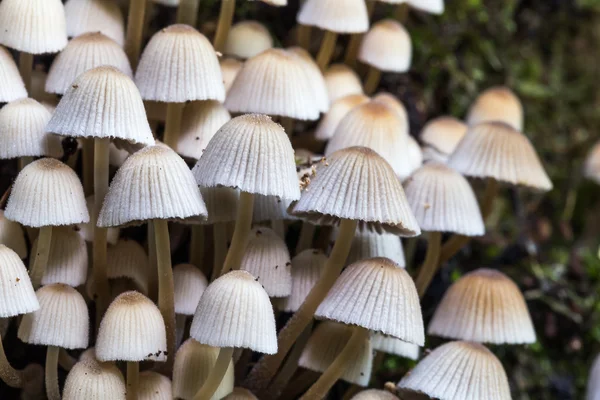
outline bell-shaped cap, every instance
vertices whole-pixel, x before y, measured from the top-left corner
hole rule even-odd
[[[376,332],[371,338],[371,342],[373,350],[413,360],[417,360],[419,357],[420,349],[418,345],[406,342],[391,336],[384,335]]]
[[[149,299],[140,293],[131,290],[120,295],[111,303],[102,320],[99,328],[96,345],[96,358],[101,361],[115,361],[119,360],[137,362],[146,360],[165,361],[167,356],[166,333],[165,326],[162,315],[156,305]]]
[[[163,375],[153,371],[148,370],[140,373],[139,377],[138,400],[173,400],[172,391],[172,384],[170,379]]]
[[[406,271],[390,260],[385,258],[374,258],[356,262],[345,269],[315,313],[317,318],[334,320],[349,325],[357,325],[370,330],[392,336],[420,346],[424,345],[424,331],[419,298],[413,281]]]
[[[411,174],[422,166],[424,157],[420,147],[418,143],[412,136],[407,136],[407,143],[406,156],[408,160],[409,170]]]
[[[28,165],[20,172],[15,181],[5,211],[5,217],[9,219],[30,227],[70,225],[89,221],[89,216],[85,201],[82,184],[74,171],[67,165],[57,160],[49,158],[43,158]]]
[[[174,287],[175,299],[175,313],[183,315],[194,315],[196,309],[202,295],[208,284],[207,278],[204,275],[197,267],[191,264],[179,264],[173,268]]]
[[[370,66],[382,71],[400,73],[408,71],[410,68],[412,60],[412,42],[409,34],[403,26],[395,20],[389,19],[385,19],[374,24],[364,37],[358,55],[358,60]]]
[[[275,322],[273,311],[268,295],[262,286],[252,275],[245,271],[232,271],[220,277],[210,284],[203,294],[196,310],[190,330],[190,336],[201,343],[216,347],[248,348],[259,353],[273,354],[277,353],[277,342]]]
[[[251,392],[247,389],[240,387],[235,387],[231,393],[222,399],[225,400],[258,400],[258,398]]]
[[[232,58],[222,58],[219,60],[224,86],[227,94],[228,93],[234,81],[237,76],[243,65],[243,62]]]
[[[585,161],[583,174],[587,178],[595,182],[600,184],[600,142],[597,142],[592,148],[587,157]]]
[[[254,201],[253,222],[260,223],[271,221],[291,220],[296,218],[289,215],[287,211],[292,201],[290,200],[283,199],[277,196],[270,196],[256,195]]]
[[[466,120],[469,126],[473,126],[487,122],[498,122],[506,124],[518,131],[523,131],[524,119],[523,107],[520,100],[512,90],[506,87],[500,86],[490,88],[481,93],[469,110]]]
[[[291,214],[320,224],[335,224],[341,219],[358,220],[360,224],[378,232],[385,231],[404,236],[414,236],[420,234],[420,229],[407,201],[400,182],[389,164],[374,151],[365,147],[351,147],[337,152],[320,162],[316,169],[315,176],[311,177],[310,183],[305,187],[302,196],[298,202],[291,206]]]
[[[88,347],[89,325],[89,318],[87,305],[83,297],[76,289],[64,284],[52,284],[39,288],[36,293],[40,306],[38,310],[30,314],[24,315],[18,330],[18,337],[25,343],[37,345],[54,346],[69,349],[84,349]]]
[[[225,45],[224,53],[228,56],[232,56],[241,59],[246,59],[251,58],[273,47],[273,40],[269,31],[264,25],[257,21],[250,20],[246,20],[237,23],[232,26],[229,32]]]
[[[453,117],[443,116],[434,119],[430,121],[425,125],[420,134],[420,140],[426,145],[433,148],[444,156],[445,159],[454,152],[459,142],[460,142],[467,132],[467,125],[463,122]]]
[[[535,343],[536,335],[528,309],[522,294],[517,285],[507,276],[500,271],[482,268],[470,273],[461,278],[450,287],[439,305],[429,326],[428,332],[432,335],[455,339],[486,343],[501,344],[512,344]]]
[[[67,31],[68,37],[76,37],[85,33],[94,32],[102,33],[113,40],[120,46],[125,45],[125,27],[123,14],[117,2],[113,0],[67,0],[65,4],[65,12]]]
[[[399,382],[400,393],[402,397],[407,391],[406,398],[415,393],[442,400],[488,399],[505,400],[511,400],[510,390],[506,374],[501,363],[492,352],[480,344],[467,342],[450,342],[435,349]]]
[[[315,26],[324,30],[340,33],[360,33],[368,31],[369,21],[365,0],[307,0],[302,6],[297,17],[298,23],[304,25]]]
[[[209,143],[202,156],[193,168],[193,172],[199,186],[206,187],[224,186],[238,189],[249,193],[276,196],[291,200],[297,200],[300,196],[293,150],[290,142],[282,127],[271,120],[267,115],[250,114],[237,117],[225,124],[214,136]]]
[[[27,245],[24,232],[20,224],[17,223],[8,219],[4,215],[4,211],[0,209],[0,244],[4,245],[15,252],[21,259],[26,259],[28,254],[27,249]]]
[[[401,2],[405,1],[412,7],[416,9],[427,13],[439,15],[444,13],[444,0],[401,0],[398,2],[403,3]]]
[[[0,39],[0,43],[15,50],[32,54],[55,53],[63,49],[67,43],[67,34],[64,7],[61,0],[3,0],[0,5]]]
[[[175,150],[182,156],[197,160],[200,159],[209,142],[217,131],[232,118],[225,107],[221,103],[211,100],[209,101],[201,101],[191,102],[186,105],[184,109],[181,124],[181,130]]]
[[[198,187],[190,170],[184,160],[164,144],[146,147],[131,155],[117,172],[110,185],[108,194],[105,198],[98,220],[98,226],[103,227],[130,225],[153,219],[180,220],[195,216],[206,217],[207,212]]]
[[[327,260],[327,256],[317,249],[307,249],[295,256],[292,260],[291,277],[292,275],[291,291],[290,295],[278,303],[278,308],[286,312],[296,312],[303,303],[310,291],[319,279],[322,273]]]
[[[108,247],[107,252],[107,275],[109,279],[127,278],[133,281],[142,293],[147,293],[148,289],[148,281],[150,273],[150,263],[149,258],[144,248],[137,241],[129,239],[120,239],[113,245]]]
[[[57,227],[52,230],[51,246],[48,259],[41,283],[43,285],[47,285],[55,283],[60,283],[68,285],[72,287],[76,287],[85,283],[88,271],[88,253],[86,244],[83,238],[71,227]],[[37,238],[33,244],[29,259],[31,268],[35,258],[37,247]]]
[[[352,400],[399,400],[399,398],[393,394],[385,390],[373,389],[370,389],[359,392],[350,399]]]
[[[112,363],[101,363],[93,359],[86,359],[75,364],[67,376],[62,396],[63,400],[97,399],[126,400],[126,386],[125,381],[118,367]]]
[[[493,122],[489,123],[482,123],[470,128],[465,136],[458,145],[448,161],[448,165],[464,175],[479,178],[493,178],[501,182],[513,185],[522,186],[541,191],[548,191],[552,189],[553,185],[545,171],[535,150],[528,138],[523,134],[503,123]]]
[[[311,83],[310,87],[313,89],[314,95],[313,99],[317,104],[319,111],[323,113],[328,111],[330,104],[326,84],[321,70],[309,52],[301,47],[297,46],[288,48],[289,51],[299,57],[299,59],[304,63],[305,71]]]
[[[4,47],[0,46],[0,102],[5,103],[11,102],[18,99],[27,97],[27,92],[23,81],[21,77],[17,66],[10,52]]]
[[[324,78],[330,102],[331,104],[337,100],[350,95],[364,94],[362,83],[356,72],[344,64],[332,64],[324,73]]]
[[[178,24],[162,29],[153,36],[142,54],[135,76],[135,80],[144,100],[180,103],[192,100],[216,100],[222,102],[225,98],[225,91],[216,52],[207,38],[189,25]]]
[[[390,259],[400,267],[402,268],[406,267],[406,263],[401,240],[397,235],[385,232],[381,233],[365,230],[358,229],[354,236],[352,243],[350,252],[346,261],[347,265],[366,259],[381,257]]]
[[[38,300],[34,291],[27,271],[19,256],[13,250],[0,243],[0,318],[7,318],[18,315],[34,312],[40,308]]]
[[[90,222],[80,224],[77,226],[79,230],[79,234],[83,237],[86,242],[93,242],[94,236],[95,231],[93,221],[88,221]],[[120,228],[108,228],[107,233],[107,240],[108,244],[112,245],[116,244],[119,239],[120,232]],[[86,197],[86,206],[89,214],[92,215],[93,213],[95,199],[93,195]]]
[[[354,94],[339,99],[334,102],[325,116],[320,121],[315,131],[315,137],[318,139],[323,141],[331,139],[340,123],[347,114],[356,107],[368,102],[369,98],[362,94]]]

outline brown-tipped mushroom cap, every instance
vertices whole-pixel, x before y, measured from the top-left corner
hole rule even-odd
[[[69,373],[66,380],[63,393],[63,400],[97,399],[126,400],[126,387],[124,378],[118,368],[113,363],[101,363],[93,359],[86,359],[75,364]]]
[[[324,30],[342,33],[361,33],[368,31],[369,21],[365,0],[344,0],[340,1],[332,0],[307,0],[303,5],[297,17],[297,22],[303,25],[315,26]]]
[[[382,71],[400,73],[408,71],[410,69],[412,58],[412,42],[409,34],[401,24],[394,20],[390,19],[385,19],[374,24],[364,37],[359,51],[358,58],[360,61],[377,69]]]
[[[364,94],[363,87],[360,79],[356,72],[344,64],[332,64],[324,73],[324,77],[329,97],[330,103],[332,103],[339,99],[349,95],[360,94]]]
[[[428,122],[422,130],[420,134],[420,140],[426,145],[432,147],[447,158],[453,152],[460,141],[465,135],[467,132],[467,125],[463,122],[453,117],[443,116],[434,119]]]
[[[67,32],[69,37],[76,37],[82,34],[90,32],[98,32],[103,34],[115,41],[119,46],[123,46],[125,42],[125,27],[123,14],[117,2],[113,0],[68,0],[65,4],[65,12]]]
[[[0,102],[4,103],[27,97],[27,92],[23,81],[21,77],[17,66],[12,56],[6,48],[0,46]]]
[[[28,313],[38,310],[40,306],[26,269],[23,263],[19,257],[14,251],[0,243],[0,317],[5,318]]]
[[[524,123],[523,108],[519,99],[510,88],[499,86],[501,87],[493,87],[486,90],[480,94],[470,109],[466,120],[469,126],[474,126],[481,123],[490,122],[501,122],[506,124],[518,131],[522,131]]]
[[[257,21],[250,20],[246,20],[237,23],[231,27],[225,45],[224,53],[229,56],[236,57],[240,59],[246,59],[251,58],[273,47],[273,40],[268,30],[264,25]]]
[[[388,391],[375,389],[364,390],[364,391],[360,392],[351,398],[351,400],[398,400],[400,399]]]

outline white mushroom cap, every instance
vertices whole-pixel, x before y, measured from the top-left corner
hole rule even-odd
[[[125,27],[123,14],[118,4],[113,0],[67,0],[65,4],[65,12],[67,31],[68,37],[76,37],[82,34],[90,32],[98,32],[103,34],[115,41],[120,46],[125,45]]]
[[[240,59],[246,59],[251,58],[273,47],[273,40],[268,30],[264,25],[257,21],[250,20],[246,20],[237,23],[232,26],[229,32],[225,45],[224,53],[229,56],[236,57]]]
[[[412,62],[412,42],[409,34],[403,26],[395,20],[385,19],[374,24],[364,37],[358,55],[358,60],[379,70],[389,72],[401,73],[409,70]]]
[[[468,127],[465,123],[453,117],[443,116],[434,119],[430,121],[425,125],[420,134],[420,140],[425,144],[432,147],[447,157],[453,152],[460,141],[465,135],[467,132]]]
[[[14,251],[0,243],[0,318],[6,318],[18,315],[34,312],[40,308],[39,303],[34,291],[27,271],[23,263],[19,257]]]
[[[278,196],[270,196],[256,195],[254,201],[253,222],[260,223],[269,221],[292,220],[297,219],[286,212],[293,200],[283,199]]]
[[[323,271],[327,258],[321,251],[314,249],[307,249],[295,256],[292,260],[291,277],[292,275],[291,291],[290,295],[278,303],[281,310],[288,312],[296,312],[300,307],[313,287],[319,279]]]
[[[351,398],[351,400],[400,400],[395,395],[389,392],[384,390],[373,389],[369,389],[358,393]]]
[[[487,122],[498,122],[507,124],[517,131],[523,131],[524,119],[523,107],[520,100],[510,88],[499,86],[490,88],[481,93],[470,108],[466,119],[468,126],[473,126]]]
[[[297,17],[297,22],[303,25],[315,26],[325,30],[341,33],[360,33],[368,31],[369,21],[365,0],[307,0],[303,5]]]
[[[126,386],[124,378],[118,368],[113,363],[101,363],[93,359],[86,359],[75,364],[67,376],[63,392],[63,400],[74,400],[83,399],[98,400],[104,398],[114,400],[126,400]]]
[[[583,174],[587,178],[597,183],[600,183],[600,142],[597,142],[592,148],[589,153],[585,161]]]
[[[330,109],[320,121],[315,131],[315,137],[320,140],[329,140],[334,134],[340,123],[347,114],[356,107],[369,101],[368,97],[362,94],[354,94],[338,99],[331,105]]]
[[[186,104],[183,112],[181,124],[181,130],[175,150],[180,155],[198,160],[202,155],[209,142],[217,131],[232,118],[225,107],[220,103],[211,99],[210,101],[197,101]]]
[[[56,283],[62,283],[72,287],[76,287],[85,283],[87,277],[88,267],[88,253],[86,244],[83,238],[71,227],[57,227],[52,230],[51,244],[49,256],[41,283],[42,285],[46,285]],[[30,271],[32,267],[37,248],[37,238],[33,244],[30,256]]]
[[[329,97],[330,103],[332,103],[341,98],[351,95],[360,94],[364,94],[362,83],[359,77],[354,70],[344,64],[332,64],[324,73],[324,77]]]
[[[109,279],[127,278],[133,280],[142,293],[147,293],[148,289],[148,282],[150,273],[150,263],[149,258],[144,248],[136,240],[122,239],[107,248],[107,274]]]
[[[202,295],[208,284],[207,278],[204,275],[197,267],[191,264],[179,264],[173,268],[175,303],[175,313],[183,315],[194,315],[196,309]]]
[[[313,99],[317,104],[319,111],[323,113],[328,112],[330,104],[326,84],[321,70],[314,59],[308,51],[301,47],[291,47],[287,50],[298,56],[303,63],[310,82],[310,88],[314,90]]]
[[[354,236],[350,252],[346,261],[347,265],[366,259],[379,257],[388,258],[402,268],[406,268],[406,263],[401,240],[397,235],[385,232],[381,233],[358,229]]]
[[[163,375],[153,371],[143,371],[139,375],[138,400],[172,400],[172,385],[170,379]]]
[[[417,360],[419,357],[420,349],[418,345],[406,342],[391,336],[387,336],[376,332],[371,338],[371,343],[374,350],[395,355],[413,360]]]
[[[18,99],[27,97],[27,92],[23,81],[21,77],[17,66],[10,52],[5,48],[0,45],[0,102],[10,102]]]
[[[221,58],[219,61],[220,66],[223,79],[224,86],[227,94],[228,93],[237,75],[243,66],[243,62],[232,58]]]
[[[0,209],[0,244],[2,244],[14,251],[22,259],[26,259],[28,254],[27,249],[27,245],[24,232],[20,224],[9,220],[4,215],[4,211]]]

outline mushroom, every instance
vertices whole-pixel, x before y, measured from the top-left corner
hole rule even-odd
[[[367,230],[358,229],[354,236],[349,254],[346,263],[348,265],[361,260],[377,257],[383,257],[391,259],[402,268],[406,268],[406,263],[401,240],[397,235],[385,232],[379,233]]]
[[[174,150],[179,154],[184,157],[196,160],[200,159],[209,142],[217,131],[226,123],[231,120],[231,115],[227,110],[220,102],[213,100],[197,101],[190,102],[184,107],[181,125],[181,132]]]
[[[170,379],[163,375],[153,371],[144,371],[139,374],[139,383],[138,400],[172,400],[172,384]]]
[[[385,390],[372,389],[368,389],[360,392],[352,397],[350,400],[400,400],[395,395]]]
[[[419,137],[422,142],[426,146],[424,152],[425,158],[446,163],[460,141],[464,137],[467,132],[468,127],[465,123],[453,117],[447,116],[443,116],[431,120],[424,126],[420,133]]]
[[[583,175],[596,183],[600,183],[600,141],[593,146],[588,155],[585,161]]]
[[[291,200],[283,199],[277,196],[270,196],[256,195],[255,198],[253,216],[253,223],[260,224],[270,223],[272,229],[280,238],[285,239],[285,220],[295,220],[296,218],[288,214],[287,210],[292,202]]]
[[[373,350],[382,353],[390,354],[413,360],[417,360],[419,357],[420,349],[418,345],[411,343],[409,343],[391,336],[375,333],[371,338],[371,343]]]
[[[237,76],[244,63],[235,59],[231,58],[222,57],[219,61],[220,66],[224,85],[227,95],[234,81]]]
[[[221,0],[221,7],[217,27],[213,41],[213,44],[216,51],[221,52],[223,51],[228,37],[232,22],[235,9],[235,0]]]
[[[79,233],[84,239],[87,242],[93,242],[95,230],[95,225],[92,220],[88,222],[77,225],[77,229]],[[114,245],[118,242],[120,234],[120,228],[108,228],[107,233],[107,243],[110,245]],[[91,216],[94,212],[94,206],[95,199],[94,195],[86,197],[86,206],[88,211]]]
[[[125,42],[125,51],[129,59],[131,65],[134,70],[136,69],[139,61],[143,36],[147,0],[130,0],[128,11],[127,26]]]
[[[273,47],[273,40],[269,31],[264,25],[257,21],[251,20],[246,20],[235,24],[231,28],[224,46],[223,51],[225,55],[237,58],[243,60],[251,58]]]
[[[523,131],[524,119],[523,107],[519,99],[510,88],[502,86],[498,86],[489,88],[480,94],[470,108],[466,120],[468,125],[472,127],[485,122],[500,122],[508,125],[519,132]]]
[[[597,400],[600,396],[600,357],[597,356],[595,359],[590,371],[587,384],[586,399],[589,400]]]
[[[231,393],[222,399],[224,400],[258,400],[258,398],[252,394],[253,393],[248,390],[240,387],[235,387],[237,388],[234,388],[232,393]]]
[[[92,32],[97,32],[105,35],[113,40],[121,47],[125,44],[125,29],[123,15],[120,7],[114,0],[67,0],[65,4],[65,13],[67,32],[68,37],[77,37],[85,33]]]
[[[118,368],[113,363],[101,363],[94,359],[87,359],[77,362],[67,376],[63,392],[63,400],[93,399],[108,398],[115,400],[126,400],[126,387],[124,379]]]
[[[204,291],[208,285],[207,279],[201,271],[196,266],[189,264],[179,264],[173,268],[174,286],[174,305],[176,317],[176,337],[177,335],[176,346],[178,347],[183,338],[186,325],[187,318],[194,315],[196,308]]]
[[[144,248],[137,241],[128,239],[121,239],[115,244],[108,247],[107,254],[107,276],[109,280],[125,278],[134,282],[138,290],[146,295],[151,292],[149,288],[150,281],[157,281],[158,277],[150,276],[156,274],[156,271],[150,269],[149,258]]]
[[[186,24],[196,28],[198,15],[200,0],[180,0],[177,11],[176,20],[178,24]]]
[[[367,103],[370,99],[368,97],[362,94],[352,94],[336,100],[332,103],[329,110],[320,121],[314,133],[316,139],[323,141],[331,139],[340,123],[347,114],[357,106]]]
[[[322,273],[328,257],[321,251],[316,249],[308,249],[303,251],[294,257],[291,262],[291,291],[289,295],[283,299],[276,299],[280,309],[286,312],[296,312],[300,307],[308,294],[319,279]]]
[[[25,259],[28,254],[26,241],[23,229],[18,223],[11,221],[5,217],[3,210],[0,210],[0,244],[4,245],[15,252],[21,259]]]
[[[324,77],[329,97],[330,103],[333,103],[337,100],[350,95],[364,94],[363,87],[359,77],[355,71],[343,64],[333,64],[324,71]]]
[[[25,87],[25,85],[13,58],[9,51],[0,45],[0,102],[5,103],[11,102],[15,100],[27,97],[28,92]]]

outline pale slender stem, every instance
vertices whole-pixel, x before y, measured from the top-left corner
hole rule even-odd
[[[369,66],[369,70],[365,79],[364,88],[365,94],[371,95],[375,92],[379,85],[381,78],[381,71],[373,66]]]
[[[292,138],[294,131],[295,125],[295,121],[293,118],[287,117],[283,117],[280,121],[281,124],[287,134],[289,138]]]
[[[221,348],[216,361],[206,380],[194,397],[194,400],[207,400],[211,399],[220,384],[228,369],[231,362],[234,349],[232,348]]]
[[[19,171],[23,170],[26,166],[32,162],[33,162],[33,157],[25,156],[19,158],[19,162],[18,167],[19,167]]]
[[[171,262],[170,243],[168,224],[166,220],[155,219],[153,221],[155,233],[158,274],[158,305],[164,320],[167,336],[167,356],[166,369],[170,371],[172,367],[175,353],[175,322],[174,299],[174,289],[173,274]]]
[[[496,199],[499,188],[498,182],[493,178],[488,178],[485,191],[482,199],[480,203],[481,214],[484,221],[488,219],[492,213],[495,199]]]
[[[144,18],[146,7],[146,0],[130,0],[129,12],[128,16],[125,49],[132,67],[135,71],[140,57],[144,23]]]
[[[187,316],[182,314],[176,314],[176,348],[180,348],[179,347],[183,340],[185,333]]]
[[[77,363],[77,359],[76,359],[69,354],[66,350],[67,349],[60,348],[59,355],[58,363],[60,367],[67,371],[70,371],[75,364]]]
[[[353,68],[355,67],[357,63],[356,60],[364,34],[362,33],[352,34],[346,49],[344,63]],[[367,1],[367,12],[370,20],[373,14],[375,6],[375,1]]]
[[[395,11],[395,15],[396,20],[402,24],[406,23],[407,19],[408,19],[409,9],[409,4],[405,2],[404,3],[398,4],[398,5]]]
[[[84,192],[86,196],[93,195],[94,179],[94,138],[84,138],[83,141],[82,151],[83,179]]]
[[[190,263],[201,269],[205,269],[203,258],[204,256],[204,251],[205,229],[204,225],[192,225],[191,229],[190,252]]]
[[[52,236],[52,226],[46,226],[40,228],[37,240],[36,252],[32,269],[30,272],[31,279],[34,289],[38,288],[44,275],[50,252]]]
[[[317,381],[301,398],[303,400],[320,400],[324,398],[327,393],[335,383],[342,375],[348,367],[368,338],[369,333],[367,329],[357,326],[354,329],[351,337],[341,352],[334,361],[320,377]]]
[[[316,230],[316,226],[307,222],[303,222],[300,233],[298,242],[296,246],[295,253],[296,255],[305,250],[311,248]]]
[[[19,55],[19,71],[22,78],[24,82],[27,92],[31,95],[31,86],[33,66],[33,54],[21,51]]]
[[[93,277],[95,288],[95,294],[98,296],[96,300],[96,322],[98,327],[109,302],[109,288],[107,272],[107,229],[98,227],[96,223],[105,197],[108,192],[109,182],[109,147],[110,139],[106,138],[96,138],[94,141],[94,207],[92,219],[94,226],[93,249]]]
[[[148,289],[148,295],[155,303],[158,299],[158,269],[157,264],[156,245],[154,224],[148,222],[147,227],[147,237],[149,260]]]
[[[311,33],[311,27],[306,25],[301,25],[299,24],[297,28],[297,39],[298,45],[308,51],[310,51]]]
[[[231,270],[238,270],[240,267],[242,259],[248,243],[252,221],[254,201],[254,196],[253,194],[241,191],[238,206],[236,222],[233,236],[230,247],[228,251],[221,272],[221,276]]]
[[[13,368],[6,357],[2,341],[2,338],[0,334],[0,379],[5,382],[9,386],[15,388],[22,388],[24,383],[24,375],[22,371],[19,371]]]
[[[417,278],[415,282],[419,296],[422,297],[429,286],[438,269],[441,243],[441,238],[442,236],[440,232],[430,232],[428,236],[428,246],[425,260],[419,270]]]
[[[48,400],[61,400],[58,378],[58,366],[59,348],[55,346],[48,346],[47,351],[45,366],[45,379],[46,391]]]
[[[323,270],[321,277],[312,289],[299,309],[292,317],[278,335],[278,354],[263,356],[250,373],[246,381],[246,386],[255,392],[259,392],[267,386],[276,373],[284,358],[307,325],[312,321],[315,311],[326,296],[340,274],[346,262],[357,226],[357,221],[343,219],[340,224],[338,237]]]
[[[274,232],[280,237],[285,240],[285,224],[284,220],[272,220],[271,223],[271,227]]]
[[[337,33],[329,31],[325,31],[322,43],[316,60],[317,64],[322,71],[326,69],[329,64],[334,52],[336,44],[337,38]]]
[[[228,238],[227,227],[226,223],[216,222],[218,223],[213,224],[213,268],[211,276],[211,280],[218,278],[223,268],[224,263],[228,252],[227,246]]]
[[[187,24],[193,27],[195,27],[197,23],[198,12],[200,0],[180,0],[177,12],[177,16],[176,21],[180,24]]]
[[[127,378],[126,400],[138,400],[139,380],[139,362],[127,362],[127,373],[126,380]]]
[[[163,140],[165,144],[173,149],[176,149],[177,143],[180,135],[181,125],[183,110],[185,103],[167,103],[167,113],[166,117],[165,130]]]
[[[213,44],[216,51],[221,52],[224,50],[225,45],[232,22],[235,9],[235,0],[222,0],[218,24]]]

